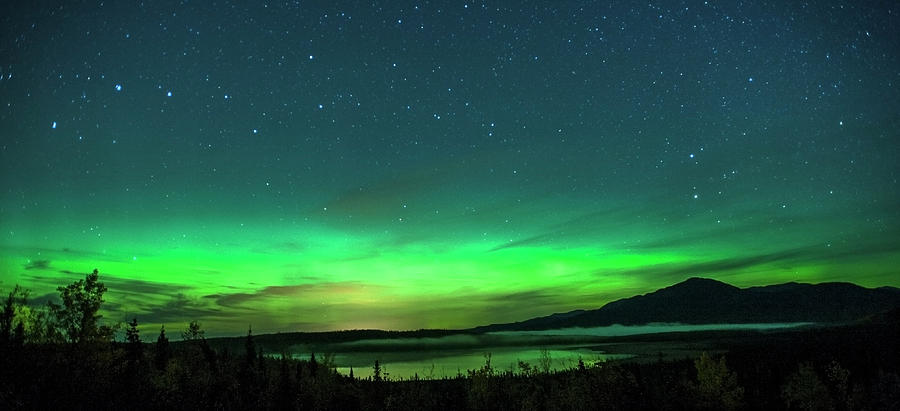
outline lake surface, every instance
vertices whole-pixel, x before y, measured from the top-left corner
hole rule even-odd
[[[433,378],[452,377],[459,374],[466,375],[467,371],[482,368],[486,362],[486,355],[490,355],[491,364],[496,372],[512,371],[519,372],[518,361],[528,362],[533,367],[539,367],[543,349],[549,355],[551,369],[556,370],[576,368],[579,358],[589,366],[597,362],[630,357],[630,355],[608,354],[585,347],[569,346],[556,346],[554,347],[485,347],[481,349],[455,350],[446,350],[438,352],[359,352],[335,354],[335,361],[338,371],[348,375],[351,365],[355,376],[362,378],[371,376],[375,358],[379,359],[383,372],[388,373],[390,378],[411,378],[416,375],[421,378]]]
[[[580,328],[534,331],[497,332],[477,335],[466,334],[454,335],[438,338],[408,338],[354,341],[314,348],[301,345],[292,347],[291,353],[295,358],[308,359],[311,351],[331,353],[336,369],[343,374],[349,374],[351,367],[355,376],[362,378],[371,377],[373,370],[374,360],[378,360],[384,373],[392,379],[453,377],[483,367],[488,353],[495,372],[519,371],[519,360],[538,368],[545,353],[549,356],[551,370],[562,370],[576,367],[579,359],[589,366],[597,362],[634,357],[633,353],[622,352],[620,347],[629,343],[617,342],[617,353],[606,353],[600,338],[675,332],[730,330],[779,330],[811,325],[813,323],[768,323],[763,324],[709,324],[699,325],[677,324],[652,324],[636,326],[615,325],[606,327]],[[633,352],[647,352],[646,347],[637,347],[648,343],[635,343]]]
[[[815,323],[805,322],[794,322],[792,323],[754,323],[732,324],[704,324],[656,323],[626,326],[617,324],[609,326],[585,328],[571,328],[534,331],[511,331],[490,333],[498,335],[523,336],[602,336],[606,337],[651,334],[673,332],[682,332],[728,330],[773,330],[813,325]]]

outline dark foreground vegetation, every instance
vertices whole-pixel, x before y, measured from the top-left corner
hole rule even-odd
[[[163,328],[151,344],[141,342],[136,319],[125,326],[124,340],[115,341],[116,328],[100,324],[99,310],[105,290],[95,271],[84,279],[60,289],[60,304],[41,308],[27,306],[27,293],[17,287],[3,299],[0,331],[0,409],[337,409],[485,409],[489,410],[554,409],[705,409],[900,410],[900,329],[897,310],[850,326],[795,331],[722,341],[720,348],[727,354],[689,359],[601,363],[554,373],[544,372],[547,364],[521,364],[516,372],[494,370],[487,354],[484,366],[453,378],[387,380],[375,361],[373,378],[360,379],[339,374],[327,354],[298,361],[276,353],[263,353],[249,331],[240,350],[212,348],[198,322],[192,322],[180,335],[184,342],[170,343]]]

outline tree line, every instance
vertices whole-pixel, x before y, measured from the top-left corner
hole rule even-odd
[[[40,307],[28,305],[29,292],[17,285],[3,298],[0,317],[0,409],[271,409],[276,410],[319,409],[325,410],[442,409],[514,410],[537,409],[689,409],[728,410],[751,409],[847,410],[862,409],[900,409],[900,380],[898,376],[897,323],[788,334],[729,345],[726,355],[701,355],[694,359],[598,362],[587,366],[582,360],[570,370],[552,372],[547,351],[536,364],[520,362],[517,370],[497,371],[487,353],[483,367],[448,378],[391,378],[375,359],[371,378],[360,379],[338,373],[332,356],[323,354],[297,359],[285,353],[265,353],[249,328],[241,349],[215,348],[207,340],[201,323],[191,320],[180,334],[182,342],[170,343],[166,328],[162,325],[154,341],[143,342],[136,317],[124,325],[104,323],[100,311],[107,291],[96,270],[77,281],[58,288],[59,300]]]

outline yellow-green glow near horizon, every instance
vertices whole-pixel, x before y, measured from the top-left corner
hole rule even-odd
[[[461,328],[486,323],[516,320],[583,307],[596,307],[611,300],[645,292],[693,276],[711,276],[743,286],[788,281],[846,281],[845,272],[855,272],[854,281],[869,286],[885,285],[900,261],[900,254],[891,250],[870,252],[874,244],[847,246],[823,244],[784,246],[774,235],[752,231],[738,238],[748,238],[741,248],[739,240],[706,246],[706,240],[676,247],[641,247],[641,242],[625,243],[577,238],[553,242],[502,248],[511,242],[480,239],[469,242],[449,242],[438,232],[432,241],[389,247],[390,236],[353,236],[329,229],[296,229],[253,233],[245,224],[247,233],[238,237],[221,236],[219,244],[192,246],[190,241],[166,240],[130,243],[125,240],[93,240],[87,233],[81,248],[35,248],[24,245],[6,247],[2,272],[21,274],[3,279],[27,284],[40,294],[52,293],[55,286],[80,278],[91,267],[101,267],[110,289],[109,298],[113,318],[137,316],[153,323],[180,323],[182,318],[201,318],[212,331],[235,333],[247,323],[262,331],[319,330],[351,328],[413,329],[418,328]],[[769,243],[752,240],[762,234],[773,236]],[[111,230],[109,237],[128,236]]]
[[[88,21],[67,26],[54,11],[22,6],[8,32],[26,34],[1,38],[0,91],[0,290],[20,284],[30,289],[36,302],[52,299],[56,289],[97,268],[109,288],[106,318],[179,328],[196,318],[214,335],[266,332],[295,330],[461,328],[599,306],[700,275],[743,286],[788,282],[850,281],[865,286],[900,285],[899,106],[896,13],[874,13],[847,5],[838,24],[822,24],[830,10],[789,5],[708,5],[689,12],[673,10],[665,20],[629,7],[591,5],[577,14],[553,6],[436,9],[391,3],[379,10],[363,4],[339,10],[317,5],[273,5],[235,17],[233,9],[181,4],[176,11],[116,6],[72,11]]]

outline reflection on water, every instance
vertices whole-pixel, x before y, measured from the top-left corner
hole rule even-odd
[[[378,360],[384,373],[391,379],[424,378],[441,378],[467,374],[467,370],[479,369],[485,365],[485,354],[491,353],[491,364],[496,372],[519,371],[517,364],[521,360],[538,369],[544,348],[549,355],[551,370],[575,369],[580,358],[587,366],[608,360],[634,357],[636,355],[619,353],[611,354],[597,350],[608,337],[628,336],[672,332],[708,331],[719,330],[775,330],[812,325],[812,323],[766,323],[762,324],[709,324],[699,325],[677,324],[651,324],[636,326],[613,325],[605,327],[560,329],[554,330],[501,332],[481,334],[458,334],[435,338],[406,338],[351,341],[312,348],[302,345],[292,347],[293,357],[300,359],[309,359],[310,351],[334,353],[333,361],[339,372],[348,374],[352,366],[355,377],[364,378],[372,376],[374,361]],[[629,345],[626,349],[635,354],[641,352],[640,347]]]
[[[388,374],[391,379],[411,378],[416,375],[420,378],[432,378],[453,377],[459,374],[466,375],[467,371],[482,368],[485,364],[485,354],[490,353],[492,366],[496,372],[514,371],[518,373],[518,362],[523,361],[538,369],[542,353],[540,347],[487,347],[476,350],[454,350],[430,353],[426,352],[357,352],[335,354],[335,361],[338,371],[348,375],[351,366],[355,376],[362,378],[371,377],[373,370],[374,360],[378,359],[382,367],[382,372]],[[546,348],[546,352],[550,358],[550,369],[557,370],[575,368],[580,358],[587,366],[610,359],[626,358],[630,355],[608,354],[582,347],[555,346]]]

